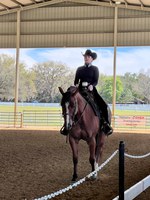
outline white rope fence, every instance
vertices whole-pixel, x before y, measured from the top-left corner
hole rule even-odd
[[[76,187],[82,183],[86,181],[86,179],[88,179],[98,172],[99,171],[118,153],[118,150],[116,150],[107,160],[94,171],[89,174],[85,177],[74,183],[65,188],[58,191],[45,196],[40,198],[34,199],[37,200],[46,200],[54,198],[54,197],[66,192]]]
[[[150,156],[150,152],[144,155],[137,156],[135,155],[131,155],[124,152],[124,143],[125,142],[121,141],[119,147],[119,195],[112,200],[131,200],[135,198],[136,197],[150,186],[150,176],[148,176],[136,184],[132,186],[132,187],[125,191],[124,188],[124,176],[125,178],[124,169],[124,156],[131,158],[139,159],[141,158],[145,158],[149,156]]]
[[[131,158],[144,158],[150,156],[150,152],[144,155],[138,156],[132,155],[125,153],[125,156]]]
[[[118,152],[118,150],[116,150],[107,160],[94,171],[89,174],[85,177],[74,183],[63,189],[61,189],[58,191],[42,197],[40,198],[34,199],[37,200],[46,200],[54,198],[54,197],[62,194],[76,187],[84,182],[95,174],[103,168]],[[131,155],[126,153],[124,154],[126,157],[133,158],[144,158],[150,156],[150,152],[144,155],[139,156]],[[119,197],[115,198],[116,199]]]

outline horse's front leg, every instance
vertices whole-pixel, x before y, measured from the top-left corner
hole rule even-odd
[[[74,139],[74,138],[70,136],[69,139],[70,145],[72,150],[73,156],[73,163],[74,167],[73,170],[73,174],[72,181],[76,181],[77,177],[78,179],[77,171],[78,157],[78,145],[79,141]]]
[[[89,159],[92,169],[92,171],[96,171],[95,170],[98,166],[98,164],[96,162],[95,152],[96,146],[96,142],[95,137],[92,137],[88,143],[89,147],[90,155]],[[92,177],[94,180],[97,176],[97,173],[95,173]]]

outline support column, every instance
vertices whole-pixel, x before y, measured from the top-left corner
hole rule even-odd
[[[19,61],[20,45],[20,10],[18,10],[17,13],[17,21],[16,34],[17,32],[16,37],[16,66],[15,81],[15,100],[14,104],[15,102],[14,107],[14,127],[16,127],[17,117],[17,112],[18,96],[19,80]]]
[[[119,7],[115,6],[115,10],[114,25],[114,54],[113,69],[113,98],[112,107],[112,111],[113,123],[115,119],[114,120],[115,115],[115,111],[116,99],[116,63],[117,47],[117,28],[118,12],[118,8]]]

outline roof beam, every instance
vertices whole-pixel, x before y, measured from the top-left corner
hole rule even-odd
[[[37,2],[35,0],[31,0],[32,2],[36,4]]]
[[[84,0],[53,0],[38,2],[38,4],[35,0],[31,0],[35,3],[34,4],[26,6],[19,8],[10,9],[10,8],[6,6],[1,3],[0,4],[2,6],[7,10],[3,11],[0,11],[0,15],[3,15],[16,12],[19,10],[27,10],[31,9],[38,8],[51,5],[58,4],[56,3],[69,2],[76,3],[90,5],[100,6],[109,7],[114,7],[123,8],[135,10],[150,11],[150,7],[142,6],[144,7],[139,6],[135,6],[128,4],[127,0],[124,0],[125,4],[121,4],[117,5],[111,0],[107,2],[98,1]],[[17,2],[17,0],[12,0],[15,1]],[[139,1],[143,2],[141,0]]]
[[[112,0],[109,0],[110,4],[111,6],[112,4]]]
[[[7,6],[2,3],[0,3],[0,7],[1,5],[4,9],[9,10],[11,8]]]
[[[16,0],[10,0],[13,2],[17,5],[19,5],[21,7],[25,6],[24,5]]]
[[[142,1],[140,0],[139,1],[141,5],[142,10],[144,6],[144,5]]]
[[[66,2],[66,0],[50,0],[52,1],[41,2],[34,4],[26,6],[19,8],[10,9],[8,6],[7,11],[2,11],[1,10],[0,15],[3,15],[16,12],[19,10],[20,10],[20,11],[33,9],[42,7],[52,5],[59,3]],[[1,2],[0,4],[1,6]]]
[[[124,0],[126,6],[127,8],[128,4],[127,0]]]
[[[150,7],[147,7],[141,8],[141,6],[137,6],[129,5],[126,0],[126,4],[128,4],[128,6],[124,4],[120,4],[116,5],[116,4],[112,2],[112,3],[111,5],[110,1],[106,2],[95,1],[85,0],[80,1],[82,0],[67,0],[67,2],[82,3],[82,4],[93,5],[101,6],[110,7],[115,7],[117,6],[119,8],[124,8],[134,10],[139,10],[139,11],[141,10],[146,11],[150,11]]]

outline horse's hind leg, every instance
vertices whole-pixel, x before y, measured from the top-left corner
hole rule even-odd
[[[97,134],[96,141],[96,149],[95,153],[96,159],[96,163],[99,163],[102,157],[103,150],[105,142],[106,136],[103,132],[101,132]]]
[[[70,137],[69,136],[69,140],[73,155],[73,162],[74,168],[73,172],[74,170],[73,174],[72,181],[76,181],[77,177],[78,179],[77,171],[78,157],[78,140],[77,142],[74,138]]]

